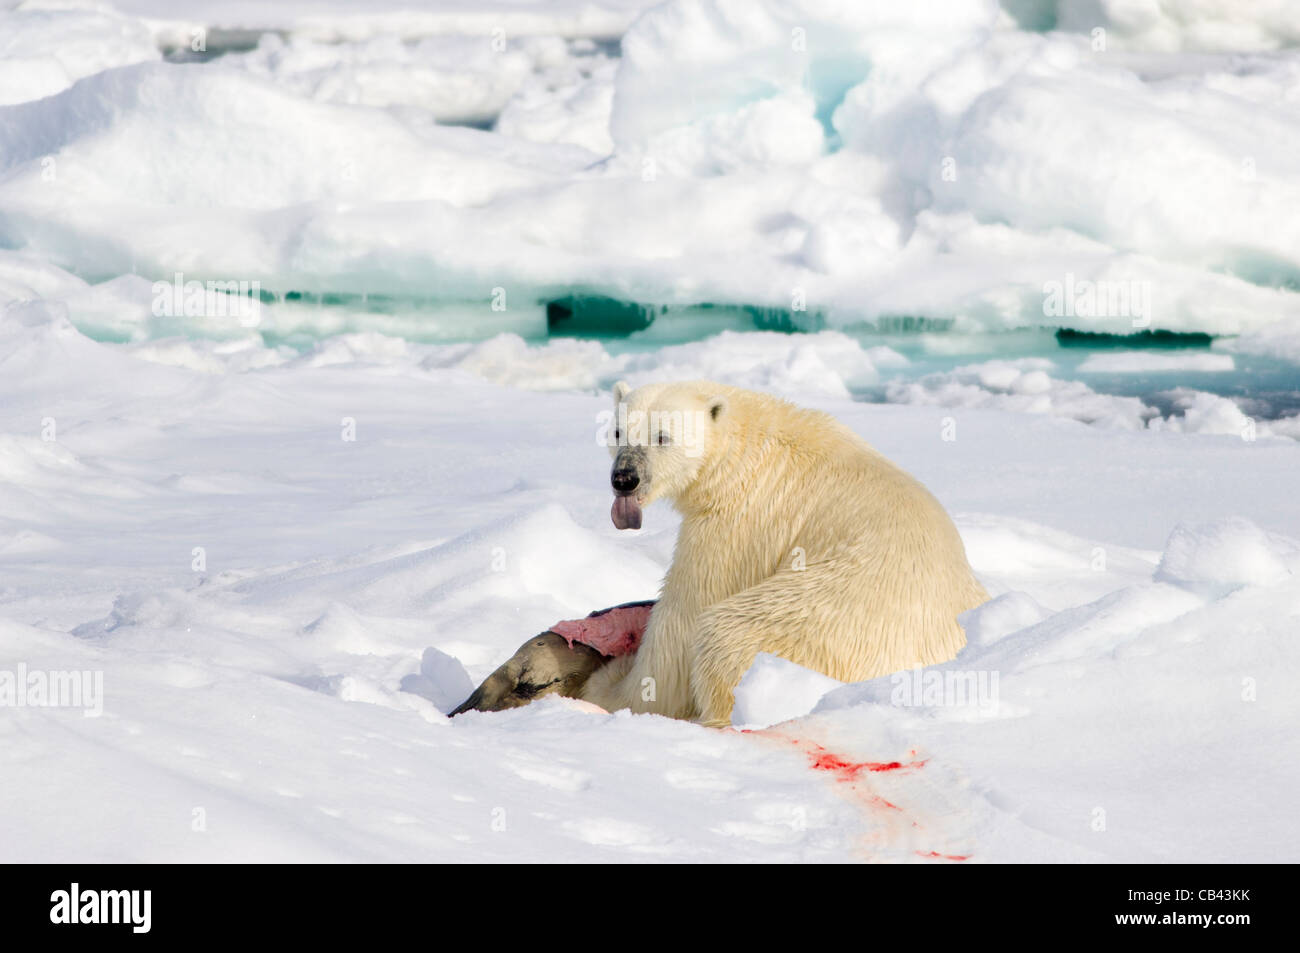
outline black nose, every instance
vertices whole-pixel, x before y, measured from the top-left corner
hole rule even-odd
[[[620,493],[625,494],[633,492],[639,484],[639,477],[634,469],[619,469],[612,473],[611,482],[614,490]]]

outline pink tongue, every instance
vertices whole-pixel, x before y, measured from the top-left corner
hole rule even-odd
[[[642,521],[641,509],[633,496],[616,496],[611,511],[611,517],[614,524],[619,530],[630,529],[640,529]]]

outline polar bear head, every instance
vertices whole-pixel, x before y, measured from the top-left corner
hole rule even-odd
[[[705,381],[652,384],[634,390],[623,380],[614,386],[615,414],[606,435],[613,462],[611,484],[615,497],[610,516],[618,529],[640,529],[642,508],[660,497],[675,500],[692,484],[703,465],[729,405],[722,386]]]

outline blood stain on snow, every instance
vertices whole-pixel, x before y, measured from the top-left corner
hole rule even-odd
[[[802,743],[796,740],[794,743],[804,748],[811,760],[811,767],[815,770],[834,772],[840,782],[855,782],[863,772],[877,773],[916,769],[925,765],[925,760],[906,762],[851,762],[829,751],[819,745]]]
[[[770,729],[741,729],[742,733],[758,735],[786,741],[802,750],[810,759],[812,769],[833,773],[839,782],[855,783],[864,772],[879,773],[919,769],[928,762],[924,759],[907,762],[893,761],[886,762],[864,761],[851,761],[813,742],[791,737]],[[917,751],[913,748],[910,754],[914,757]]]
[[[831,775],[838,785],[843,785],[849,797],[875,812],[895,812],[890,814],[877,813],[877,817],[883,821],[888,817],[896,818],[886,822],[886,830],[897,830],[896,824],[906,821],[910,823],[910,829],[923,830],[922,826],[902,808],[869,788],[868,781],[874,774],[889,777],[910,773],[926,766],[928,759],[916,759],[917,751],[914,747],[908,751],[911,761],[853,761],[816,743],[799,738],[793,738],[781,731],[770,729],[742,729],[744,733],[791,743],[808,757],[810,769]],[[923,858],[959,862],[968,860],[970,855],[914,850],[915,855]]]
[[[901,808],[889,801],[877,795],[868,795],[868,802],[875,806],[881,807],[887,809],[902,812]],[[916,822],[912,821],[913,825],[916,826]]]

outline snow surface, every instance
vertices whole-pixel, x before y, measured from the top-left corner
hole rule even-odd
[[[653,717],[599,714],[557,699],[501,714],[441,715],[532,633],[600,606],[653,596],[670,558],[676,517],[652,507],[644,531],[620,534],[607,521],[607,455],[594,436],[607,394],[520,391],[463,369],[385,357],[377,338],[256,367],[237,350],[194,355],[93,342],[72,327],[55,303],[11,306],[0,324],[0,619],[5,669],[102,671],[103,715],[28,706],[0,716],[0,842],[5,860],[624,860],[991,860],[1284,859],[1296,848],[1290,805],[1297,782],[1295,677],[1300,668],[1300,510],[1293,500],[1300,448],[1293,440],[1098,428],[1050,415],[853,402],[835,394],[814,398],[926,482],[956,517],[974,568],[995,599],[968,617],[971,646],[948,669],[999,673],[997,710],[892,704],[890,679],[839,688],[768,659],[747,677],[737,717],[761,724],[815,711],[766,733],[739,735]],[[944,414],[955,417],[956,440],[943,440]]]
[[[294,0],[275,2],[28,0],[0,8],[0,861],[430,860],[473,861],[1284,861],[1296,856],[1300,652],[1300,17],[1286,0],[956,0],[908,5],[827,0]],[[701,376],[775,392],[830,411],[927,484],[954,517],[990,602],[964,616],[969,645],[951,664],[847,686],[766,655],[737,689],[736,729],[721,731],[551,698],[512,712],[444,716],[528,637],[557,621],[655,594],[671,559],[677,517],[653,506],[639,532],[609,525],[608,454],[596,438],[611,384]],[[573,292],[676,307],[624,341],[547,338],[546,301]],[[1066,351],[1050,337],[1056,326],[1108,332],[1165,329],[1220,335],[1208,349]],[[251,320],[217,292],[200,315],[159,311],[154,283],[183,279],[260,281],[264,297]],[[5,680],[20,671],[102,675],[98,705],[9,705]],[[814,333],[756,332],[746,307],[772,309]]]

